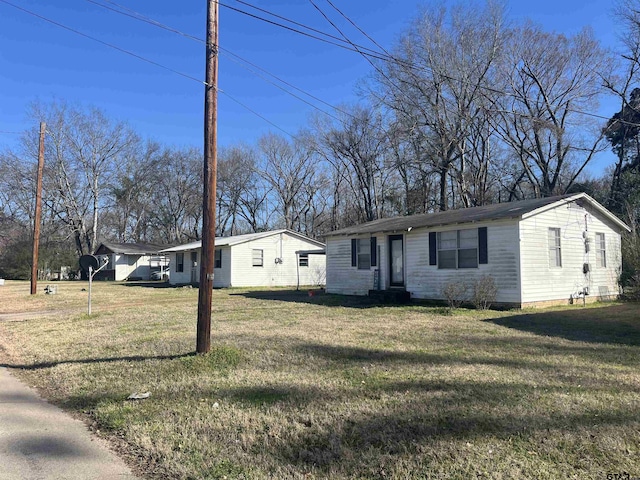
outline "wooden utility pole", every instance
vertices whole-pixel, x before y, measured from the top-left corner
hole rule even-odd
[[[40,127],[38,161],[35,210],[34,221],[34,227],[32,253],[31,289],[31,295],[35,295],[37,292],[37,284],[38,262],[39,247],[41,216],[42,188],[42,182],[44,162],[44,142],[46,126],[45,122],[41,122]]]
[[[206,66],[204,124],[204,169],[202,242],[198,302],[197,334],[196,353],[206,353],[210,351],[211,341],[211,314],[213,279],[214,273],[216,186],[217,164],[217,87],[218,65],[218,25],[219,17],[217,0],[207,0]]]

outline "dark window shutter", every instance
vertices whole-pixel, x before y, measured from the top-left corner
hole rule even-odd
[[[371,266],[377,266],[377,238],[375,237],[371,237],[370,242],[370,258],[371,258],[370,262]]]
[[[351,242],[351,266],[353,267],[357,266],[357,239],[352,239]]]
[[[482,227],[478,229],[479,257],[479,264],[488,264],[488,252],[487,231],[487,227]]]
[[[434,232],[429,232],[429,265],[436,265],[437,263],[437,252],[436,237],[436,233]]]

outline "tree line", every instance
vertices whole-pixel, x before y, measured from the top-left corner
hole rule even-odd
[[[640,65],[640,0],[620,1],[616,11],[623,45],[618,53],[603,48],[588,27],[571,36],[547,31],[530,22],[510,24],[500,3],[426,6],[391,48],[372,63],[372,74],[362,82],[359,103],[338,106],[331,115],[315,114],[293,138],[271,132],[252,142],[219,148],[216,233],[222,236],[286,227],[317,239],[337,228],[385,217],[422,213],[582,191],[588,192],[634,228],[624,247],[637,246],[640,205],[640,89],[637,82]],[[46,121],[42,235],[42,266],[52,268],[72,264],[79,255],[93,252],[101,240],[173,244],[201,239],[202,155],[200,147],[173,147],[140,137],[128,124],[113,119],[99,109],[58,102],[32,104],[30,113],[35,128],[23,134],[19,148],[0,151],[0,276],[28,276],[34,204],[39,121]],[[595,156],[605,150],[612,150],[616,159],[599,177],[589,178],[584,171]],[[621,107],[608,121],[597,117],[598,105],[605,98],[615,98]]]

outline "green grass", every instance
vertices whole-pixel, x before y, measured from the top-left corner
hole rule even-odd
[[[52,401],[89,419],[101,434],[117,443],[128,459],[151,478],[278,478],[555,479],[559,478],[602,479],[612,472],[640,476],[640,317],[637,303],[510,312],[455,310],[430,305],[378,306],[360,298],[323,295],[308,297],[307,292],[214,290],[212,352],[203,356],[194,356],[197,290],[147,288],[104,283],[94,285],[93,316],[86,316],[86,294],[79,283],[59,283],[58,295],[29,297],[27,283],[9,282],[0,293],[0,362],[42,391]],[[130,392],[152,392],[148,400],[127,401]],[[39,316],[1,316],[22,311],[45,312]]]

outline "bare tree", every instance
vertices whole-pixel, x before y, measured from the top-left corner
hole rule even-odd
[[[159,157],[157,173],[158,177],[153,195],[154,213],[153,224],[164,242],[181,242],[197,240],[201,238],[202,203],[202,153],[194,148],[183,148],[181,149],[165,149]]]
[[[255,150],[243,145],[237,145],[227,148],[220,149],[218,162],[217,217],[217,233],[222,236],[238,234],[248,230],[254,232],[260,230],[260,212],[263,206],[266,194],[256,170]]]
[[[601,80],[610,67],[609,59],[590,30],[586,29],[571,37],[542,31],[539,27],[528,24],[511,30],[505,53],[500,86],[506,93],[500,97],[500,104],[494,111],[500,115],[496,127],[503,140],[510,148],[520,163],[526,177],[533,186],[536,197],[548,196],[566,191],[601,147],[602,132],[584,112],[591,112],[597,105],[598,97],[602,93]]]
[[[478,114],[491,99],[494,70],[504,38],[502,8],[493,4],[488,4],[483,8],[457,6],[450,8],[441,7],[424,11],[403,37],[393,53],[393,59],[384,64],[384,72],[376,76],[378,90],[372,90],[375,100],[390,109],[407,135],[415,136],[421,148],[417,161],[429,166],[426,170],[437,177],[439,189],[439,210],[445,210],[452,205],[448,190],[450,175],[455,181],[462,205],[469,206],[474,203],[468,181],[467,171],[475,153],[469,142],[474,126],[486,119]]]
[[[105,200],[118,163],[137,145],[139,139],[125,123],[110,121],[102,111],[95,108],[82,109],[78,107],[72,107],[63,102],[53,102],[49,104],[36,103],[32,106],[31,116],[34,120],[47,122],[47,132],[45,147],[45,171],[43,200],[46,208],[64,223],[73,237],[78,255],[93,252],[97,245],[100,215],[105,206]],[[23,147],[24,157],[32,160],[37,158],[37,136],[34,130],[24,137]]]
[[[358,210],[357,221],[370,221],[384,216],[386,182],[390,173],[387,161],[389,146],[382,115],[371,107],[355,106],[351,108],[344,107],[339,123],[323,122],[317,118],[314,132],[316,139],[315,148],[319,155],[331,165],[340,179],[339,185],[348,185],[350,192],[349,201]]]
[[[283,137],[275,134],[268,134],[258,139],[258,147],[262,157],[259,172],[272,191],[279,207],[283,225],[286,229],[298,230],[300,225],[301,207],[305,202],[302,196],[306,187],[314,182],[315,172],[315,166],[312,160],[312,151],[302,142],[298,140],[288,141]]]

